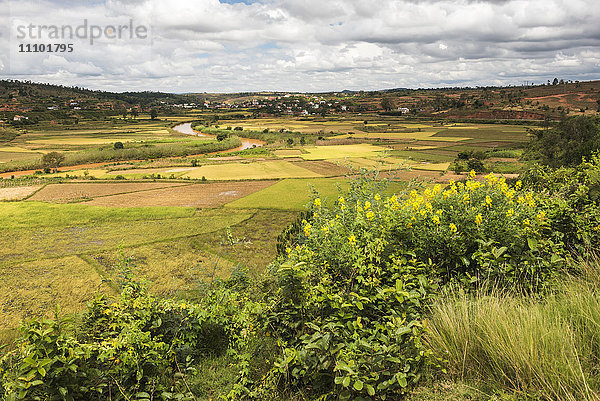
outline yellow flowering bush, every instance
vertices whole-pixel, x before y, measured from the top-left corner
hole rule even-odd
[[[430,260],[434,263],[441,282],[458,281],[472,285],[486,281],[506,287],[519,287],[528,291],[541,291],[556,275],[558,270],[563,267],[567,252],[549,227],[550,222],[544,204],[536,201],[535,192],[523,189],[521,181],[510,186],[503,177],[492,174],[480,178],[472,171],[466,182],[451,182],[445,186],[438,184],[420,191],[411,190],[406,193],[387,197],[378,192],[370,192],[356,188],[340,197],[329,209],[322,205],[310,224],[320,230],[312,230],[300,240],[332,269],[344,274],[351,270],[357,259],[383,261],[400,252],[411,252],[422,262]]]

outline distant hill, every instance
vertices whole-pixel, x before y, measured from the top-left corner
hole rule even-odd
[[[194,107],[202,107],[206,101],[215,112],[231,105],[253,109],[262,101],[261,112],[269,111],[265,114],[274,114],[289,107],[289,97],[302,98],[315,97],[324,101],[333,111],[360,112],[415,116],[427,118],[483,120],[555,120],[572,115],[595,115],[600,108],[600,81],[564,81],[556,79],[544,85],[495,87],[419,89],[396,88],[377,91],[352,91],[312,93],[277,92],[248,92],[225,94],[197,93],[178,94],[158,92],[109,92],[26,81],[0,80],[0,118],[11,119],[18,113],[37,112],[60,110],[66,115],[76,110],[108,110],[115,111],[136,109],[146,111],[152,108],[176,109],[190,104]]]

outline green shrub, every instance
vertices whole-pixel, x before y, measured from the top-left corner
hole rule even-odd
[[[576,167],[564,167],[557,169],[535,165],[522,174],[524,184],[539,193],[538,197],[548,211],[549,227],[555,234],[557,241],[564,242],[565,246],[583,255],[591,249],[597,249],[600,244],[600,211],[598,207],[600,203],[600,159],[599,155],[594,155],[589,161],[585,161]]]
[[[8,399],[95,400],[163,399],[193,399],[187,383],[194,375],[193,362],[207,356],[213,357],[228,352],[234,360],[238,360],[236,350],[242,349],[252,329],[249,311],[255,305],[239,292],[220,287],[212,291],[200,302],[195,304],[156,298],[148,294],[143,286],[130,282],[124,286],[120,299],[116,302],[100,296],[91,303],[76,333],[66,330],[60,322],[50,320],[32,321],[22,325],[18,348],[2,357],[3,378],[1,383]]]
[[[553,241],[545,211],[533,192],[522,189],[520,181],[512,188],[503,179],[490,174],[483,183],[474,180],[476,174],[472,172],[467,183],[452,183],[445,189],[438,185],[421,193],[414,190],[405,195],[383,198],[377,182],[359,181],[329,209],[316,197],[306,221],[281,237],[279,248],[288,243],[285,257],[274,269],[276,295],[265,319],[265,330],[276,335],[284,351],[269,374],[273,382],[282,383],[285,390],[302,389],[319,396],[336,394],[343,399],[366,397],[397,398],[418,382],[426,365],[436,361],[422,341],[425,307],[438,287],[456,283],[468,290],[493,287],[538,292],[553,288],[568,256],[561,244]],[[290,245],[289,236],[300,228],[295,245]]]

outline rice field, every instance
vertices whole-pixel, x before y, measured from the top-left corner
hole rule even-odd
[[[185,173],[182,177],[186,178],[197,179],[204,177],[209,180],[253,180],[270,179],[293,178],[303,178],[320,177],[321,175],[307,169],[286,161],[275,160],[271,161],[243,163],[227,163],[201,166]]]
[[[203,183],[181,186],[173,186],[165,188],[134,192],[98,197],[85,203],[86,205],[112,207],[156,207],[173,206],[203,208],[213,208],[263,189],[275,183],[275,181],[254,181],[246,183],[230,182]]]
[[[306,153],[301,154],[300,157],[306,160],[315,160],[338,159],[357,157],[376,157],[382,155],[383,152],[387,150],[385,147],[366,144],[354,144],[350,145],[343,145],[323,146],[311,147],[305,148]]]
[[[97,291],[108,293],[112,292],[108,285],[102,282],[102,278],[96,270],[78,256],[67,256],[49,260],[37,260],[15,264],[8,268],[0,268],[0,320],[2,324],[0,329],[16,328],[20,320],[43,316],[51,316],[57,307],[62,314],[77,312],[91,299]]]
[[[11,201],[20,200],[25,198],[33,194],[41,188],[43,187],[39,185],[33,186],[24,186],[14,187],[0,188],[0,201]]]
[[[169,187],[176,187],[186,185],[185,183],[155,182],[137,182],[133,183],[123,182],[115,182],[95,183],[88,182],[84,183],[71,183],[49,184],[28,199],[33,201],[54,202],[59,203],[68,202],[112,195],[152,190]]]
[[[319,179],[288,179],[278,182],[271,186],[242,198],[226,204],[226,208],[258,209],[299,210],[304,210],[310,201],[312,190],[318,191],[323,199],[337,199],[338,187],[347,188],[347,183],[345,179],[333,178],[321,178]]]

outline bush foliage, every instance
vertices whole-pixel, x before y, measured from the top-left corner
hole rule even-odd
[[[429,368],[435,370],[444,363],[425,340],[429,305],[452,287],[469,294],[503,290],[513,294],[529,294],[535,297],[552,293],[575,255],[597,245],[599,158],[593,158],[590,162],[570,170],[533,169],[512,185],[492,174],[480,179],[473,170],[465,182],[451,182],[448,186],[434,185],[419,191],[409,184],[404,192],[391,196],[383,196],[384,182],[362,175],[351,183],[350,190],[328,204],[316,196],[307,213],[279,237],[279,256],[262,279],[253,281],[238,272],[229,280],[215,286],[196,302],[181,302],[153,297],[140,285],[129,281],[117,301],[101,297],[92,302],[77,330],[67,330],[59,321],[34,321],[23,324],[18,348],[4,356],[2,386],[8,399],[107,399],[186,399],[194,399],[194,383],[202,374],[203,360],[224,354],[233,377],[225,395],[231,399],[284,399],[294,393],[296,398],[374,400],[399,399],[418,383]]]

